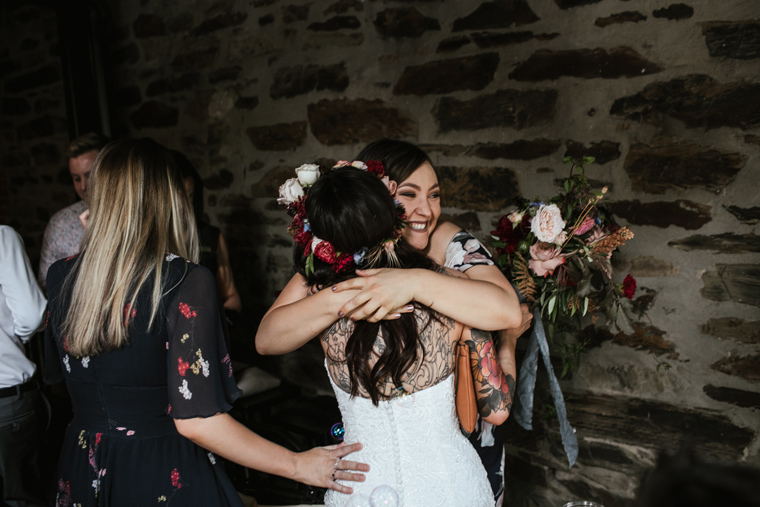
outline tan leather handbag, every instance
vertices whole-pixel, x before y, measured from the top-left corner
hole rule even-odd
[[[464,341],[458,341],[455,346],[455,371],[456,393],[456,409],[462,431],[467,437],[474,431],[477,416],[477,407],[471,366],[470,363],[470,349]]]

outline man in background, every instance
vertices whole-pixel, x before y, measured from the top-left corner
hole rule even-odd
[[[75,190],[81,200],[56,212],[50,220],[44,232],[38,278],[40,285],[45,288],[47,271],[56,260],[69,257],[79,252],[79,246],[84,233],[84,228],[80,222],[79,217],[86,209],[86,197],[91,168],[100,150],[108,143],[109,139],[94,133],[89,133],[74,139],[70,144],[67,152],[69,169]]]
[[[10,506],[44,506],[47,489],[42,483],[41,444],[49,417],[47,405],[35,377],[36,365],[27,358],[24,345],[44,322],[47,302],[36,282],[21,238],[15,230],[8,226],[0,225],[0,504]]]

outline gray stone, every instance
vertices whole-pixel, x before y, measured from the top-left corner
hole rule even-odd
[[[274,75],[270,91],[270,95],[273,99],[290,98],[308,93],[315,90],[320,91],[324,89],[339,92],[344,91],[350,84],[345,65],[342,61],[338,64],[321,66],[313,65],[287,67],[279,69]]]
[[[754,225],[760,222],[760,207],[741,208],[740,206],[731,205],[725,208],[733,215],[742,223],[750,225]]]
[[[360,28],[361,24],[358,18],[354,16],[336,16],[324,22],[311,23],[308,27],[309,30],[321,32],[322,31],[326,31],[330,32],[339,30],[348,29],[352,30]]]
[[[561,144],[560,140],[538,139],[532,140],[518,140],[511,143],[491,143],[479,144],[467,148],[464,152],[466,155],[470,155],[485,159],[492,160],[499,158],[515,160],[531,160],[554,154],[559,148]]]
[[[587,156],[591,156],[595,158],[595,163],[603,165],[611,161],[616,160],[621,156],[620,148],[620,143],[605,140],[597,142],[591,142],[588,147],[580,143],[571,140],[567,140],[566,145],[567,149],[563,157],[572,157],[578,159]]]
[[[209,84],[214,84],[225,81],[233,81],[237,80],[243,68],[239,65],[232,65],[234,66],[229,66],[218,69],[210,73],[208,77]]]
[[[437,170],[439,178],[441,191],[441,200],[446,203],[446,207],[453,207],[465,210],[486,211],[497,212],[515,204],[520,195],[519,184],[516,176],[513,170],[502,167],[469,167],[465,168],[445,166],[438,166]]]
[[[560,9],[566,10],[566,9],[584,6],[593,4],[601,2],[603,0],[554,0]]]
[[[61,78],[59,63],[51,62],[37,69],[12,78],[6,79],[4,87],[5,92],[11,94],[16,94],[25,91],[59,82]]]
[[[364,37],[362,33],[319,33],[315,34],[309,34],[301,49],[306,50],[320,50],[333,47],[338,47],[347,48],[360,46],[364,41]]]
[[[464,101],[447,97],[440,99],[432,111],[438,122],[440,132],[448,132],[454,130],[476,130],[497,127],[511,127],[517,130],[544,125],[550,122],[555,117],[558,92],[553,89],[520,90],[506,89]]]
[[[752,381],[756,381],[760,380],[760,354],[745,356],[729,356],[711,365],[712,369],[719,371],[728,375],[740,377],[746,380]]]
[[[701,23],[702,31],[710,56],[715,57],[725,57],[744,60],[760,58],[760,23],[757,19],[731,22],[727,21],[709,22]]]
[[[690,6],[682,3],[672,4],[665,8],[658,9],[653,11],[653,17],[658,18],[664,18],[671,20],[687,19],[692,17],[694,13],[694,9]]]
[[[177,126],[179,116],[179,112],[177,108],[155,101],[149,101],[144,103],[135,111],[129,116],[131,123],[136,129],[149,128],[165,128]]]
[[[352,100],[331,100],[325,99],[308,106],[308,118],[312,133],[322,144],[329,146],[347,144],[367,143],[382,138],[403,138],[409,136],[417,136],[417,124],[408,113],[391,107],[381,100],[366,100],[362,99]]]
[[[282,20],[284,24],[288,24],[300,21],[304,21],[308,19],[310,8],[312,4],[308,3],[309,4],[282,6]]]
[[[754,321],[737,318],[727,317],[721,318],[710,318],[706,324],[700,326],[700,332],[709,335],[724,339],[731,339],[741,343],[760,344],[760,321]]]
[[[250,97],[239,97],[235,103],[234,107],[237,109],[249,110],[253,110],[258,104],[259,100],[257,96]]]
[[[148,84],[146,91],[146,96],[153,97],[170,93],[174,93],[197,87],[200,81],[200,73],[196,71],[185,73],[179,76],[159,79]]]
[[[624,77],[630,78],[657,73],[661,71],[662,67],[646,59],[630,47],[623,46],[608,50],[603,48],[555,51],[551,50],[539,50],[522,62],[509,74],[509,78],[521,81],[531,81],[554,80],[564,76],[592,79],[596,78],[613,79]]]
[[[672,276],[678,273],[679,269],[670,262],[650,256],[639,256],[631,261],[630,274],[636,278],[641,277],[665,277]]]
[[[234,12],[228,7],[217,12],[211,17],[205,20],[198,26],[191,31],[189,35],[196,36],[205,35],[216,31],[240,25],[247,19],[248,14],[244,12]]]
[[[608,204],[614,214],[626,219],[632,225],[651,225],[662,228],[673,226],[681,227],[688,230],[696,230],[711,221],[711,207],[688,200],[677,200],[673,202],[653,202],[643,203],[638,200],[627,201],[623,200]]]
[[[203,180],[204,186],[206,189],[213,190],[217,190],[229,188],[234,181],[234,177],[233,173],[226,169],[221,169],[219,172],[208,177]]]
[[[164,20],[160,16],[149,14],[140,14],[132,25],[135,38],[140,39],[159,36],[163,36],[167,33]]]
[[[706,395],[715,400],[731,404],[745,408],[760,408],[760,393],[747,391],[728,387],[719,387],[711,385],[705,385],[703,391]]]
[[[306,137],[306,122],[294,122],[256,127],[249,127],[246,131],[251,141],[257,149],[264,151],[284,151],[294,149],[304,144]]]
[[[471,43],[470,36],[458,36],[456,37],[452,37],[442,40],[439,44],[436,50],[437,53],[448,53],[453,52]]]
[[[500,59],[498,53],[485,53],[479,55],[436,61],[417,66],[407,67],[395,87],[393,93],[397,95],[413,95],[422,96],[432,94],[443,94],[463,90],[482,90],[492,81],[499,64]]]
[[[513,32],[501,33],[481,32],[473,33],[471,37],[477,46],[482,49],[486,49],[505,46],[527,42],[533,40],[543,40],[541,41],[551,40],[559,36],[559,33],[553,33],[535,34],[532,32],[525,31],[521,32]]]
[[[533,12],[525,0],[512,0],[508,2],[485,2],[479,5],[477,9],[470,14],[462,18],[456,19],[453,24],[453,32],[469,30],[478,30],[508,28],[512,26],[519,26],[532,23],[539,20],[538,16]]]
[[[627,11],[600,18],[596,18],[595,25],[602,28],[615,24],[629,23],[630,22],[637,23],[641,21],[645,21],[648,17],[637,11]]]
[[[436,19],[424,16],[415,7],[400,7],[398,8],[389,8],[379,12],[375,18],[373,23],[378,33],[386,37],[405,38],[411,38],[418,37],[428,31],[441,31],[440,23]]]
[[[733,254],[760,252],[760,236],[752,234],[743,234],[741,235],[729,232],[710,236],[704,235],[696,235],[681,239],[668,242],[668,246],[687,251],[698,250],[711,250],[718,253]]]
[[[760,265],[754,264],[716,264],[716,271],[705,272],[702,277],[704,285],[700,292],[704,298],[717,301],[733,301],[750,305],[760,306]]]

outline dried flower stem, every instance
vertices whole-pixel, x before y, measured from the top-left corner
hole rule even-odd
[[[570,230],[572,232],[578,228],[582,223],[594,207],[607,191],[608,189],[606,186],[602,188],[601,194],[596,196],[594,199],[590,199],[583,211],[579,217],[576,222]],[[573,237],[574,233],[568,236],[568,237],[562,245],[560,251],[560,253]]]

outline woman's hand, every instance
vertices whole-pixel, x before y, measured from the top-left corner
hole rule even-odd
[[[335,446],[319,447],[300,453],[296,457],[296,469],[293,479],[297,481],[315,486],[332,489],[350,495],[353,491],[350,487],[337,483],[336,480],[361,482],[365,481],[365,475],[353,471],[368,472],[370,465],[342,459],[344,457],[363,448],[360,442],[348,445],[340,444]]]
[[[332,287],[333,292],[341,292],[347,290],[360,290],[358,294],[340,308],[338,314],[339,318],[348,314],[352,320],[356,321],[365,319],[371,322],[377,322],[384,319],[389,320],[399,318],[401,313],[411,313],[415,308],[409,304],[414,298],[414,270],[404,269],[383,268],[381,269],[357,270],[358,277],[339,283]]]

